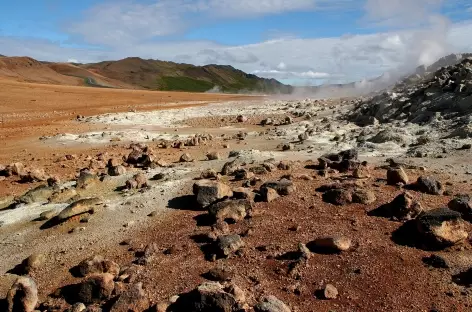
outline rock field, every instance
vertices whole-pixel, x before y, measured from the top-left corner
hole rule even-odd
[[[157,111],[136,111],[77,117],[74,123],[93,126],[94,132],[66,133],[37,137],[38,143],[56,151],[53,158],[39,162],[14,159],[0,166],[0,186],[17,185],[16,191],[0,197],[0,299],[0,310],[11,312],[55,311],[82,312],[110,311],[114,312],[237,311],[274,312],[305,311],[472,311],[472,186],[472,164],[470,160],[472,144],[472,60],[464,57],[455,64],[404,80],[390,90],[362,98],[292,100],[272,99],[241,100]]]

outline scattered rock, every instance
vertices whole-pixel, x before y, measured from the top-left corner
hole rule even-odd
[[[261,125],[264,126],[269,125],[273,125],[274,123],[274,121],[270,118],[265,118],[267,119],[263,119],[261,122]]]
[[[353,200],[352,193],[350,190],[342,188],[338,188],[340,189],[332,189],[327,191],[323,193],[322,198],[325,202],[340,206],[342,205],[346,205],[352,203]]]
[[[44,254],[39,253],[35,253],[30,256],[23,261],[23,266],[26,273],[30,273],[38,269],[43,265],[46,260],[46,258]]]
[[[216,244],[216,245],[218,249],[218,253],[222,256],[227,257],[234,253],[244,246],[244,243],[239,235],[225,235],[218,237]]]
[[[43,169],[33,169],[33,170],[25,174],[20,175],[20,178],[21,182],[25,183],[40,182],[46,181],[49,177],[48,176]]]
[[[181,155],[179,162],[183,163],[186,162],[193,162],[194,160],[190,154],[186,153],[182,154],[184,155]]]
[[[218,177],[218,173],[213,169],[208,169],[204,171],[201,174],[200,178],[203,179],[217,179]]]
[[[219,282],[207,282],[199,286],[194,290],[186,294],[182,295],[172,304],[168,308],[166,312],[181,312],[185,311],[192,312],[207,312],[211,311],[232,312],[238,312],[243,310],[243,304],[241,296],[237,296],[229,291],[240,288],[238,287],[223,287]]]
[[[461,195],[451,200],[448,204],[448,208],[454,211],[461,213],[462,217],[467,220],[472,220],[472,198],[468,195]]]
[[[420,192],[432,195],[441,195],[444,191],[443,185],[440,182],[433,178],[429,177],[419,177],[415,185],[415,186]]]
[[[353,173],[353,177],[357,179],[367,179],[371,177],[370,173],[367,167],[363,166],[360,166],[354,170]]]
[[[200,180],[194,184],[193,189],[194,193],[197,197],[197,201],[203,208],[213,203],[218,200],[228,197],[229,198],[233,196],[233,192],[229,186],[223,183],[214,181],[206,180]]]
[[[205,275],[205,277],[211,281],[220,282],[230,281],[233,277],[233,273],[231,271],[224,267],[219,267],[209,270]]]
[[[18,202],[28,204],[37,203],[47,203],[52,195],[54,191],[54,188],[45,185],[41,185],[28,191],[23,195],[18,198]]]
[[[246,122],[248,119],[246,116],[240,115],[238,116],[237,117],[237,121],[241,123]]]
[[[338,291],[336,287],[331,284],[327,284],[324,289],[323,292],[324,298],[329,300],[332,299],[336,299],[338,296]]]
[[[120,273],[120,268],[118,264],[112,261],[108,260],[101,256],[98,255],[84,260],[78,265],[78,271],[80,272],[81,276],[85,277],[92,274],[103,273],[109,273],[116,277]]]
[[[112,176],[120,176],[125,174],[126,172],[126,168],[124,166],[120,165],[117,166],[109,167],[108,172],[109,175]]]
[[[154,175],[152,179],[156,181],[164,180],[165,178],[166,177],[164,173],[158,173]]]
[[[87,308],[84,304],[79,302],[80,303],[75,303],[75,304],[71,306],[69,310],[66,311],[68,312],[83,312],[87,310]],[[90,312],[90,308],[89,310],[86,312]]]
[[[270,295],[263,298],[254,306],[254,311],[257,312],[291,312],[290,308],[284,303],[280,300],[274,296]]]
[[[245,169],[240,169],[234,172],[235,180],[247,180],[251,179],[255,177],[255,175],[254,173],[249,171]]]
[[[57,217],[58,221],[64,221],[74,216],[93,211],[96,205],[101,203],[101,200],[97,198],[90,198],[88,199],[82,199],[75,202],[70,205],[60,212],[58,216]]]
[[[237,170],[241,169],[241,167],[237,161],[238,160],[234,160],[230,162],[227,162],[223,167],[220,174],[225,175],[233,175]],[[231,155],[230,156],[231,158]]]
[[[291,143],[286,143],[288,144],[283,144],[282,149],[283,151],[287,151],[292,150],[294,149],[294,145]]]
[[[296,189],[296,187],[294,186],[292,181],[285,179],[283,179],[279,181],[267,182],[262,185],[260,189],[261,193],[264,193],[266,188],[274,189],[280,195],[284,196],[292,194]]]
[[[94,186],[100,182],[99,178],[95,175],[91,173],[85,171],[81,171],[78,179],[77,180],[76,188],[81,189],[88,189]]]
[[[298,137],[299,141],[302,142],[303,142],[309,139],[309,136],[307,132],[305,132],[298,135]]]
[[[263,188],[261,188],[260,193],[263,201],[268,203],[273,201],[279,197],[281,197],[280,196],[275,189],[267,187]]]
[[[49,199],[50,204],[51,203],[64,203],[68,202],[77,195],[77,190],[74,188],[65,188],[67,189],[62,189],[58,191],[54,191],[54,192]]]
[[[355,189],[352,193],[352,202],[354,203],[358,203],[362,204],[367,205],[374,203],[377,199],[375,195],[372,191],[368,190],[360,189]]]
[[[317,239],[309,243],[308,247],[311,251],[316,252],[336,253],[339,252],[347,251],[351,248],[352,244],[351,239],[341,236],[336,236],[332,237],[326,237]]]
[[[25,167],[22,163],[18,162],[16,163],[14,163],[9,166],[12,174],[14,175],[21,176],[26,174]]]
[[[447,208],[440,208],[438,209],[431,210],[424,213],[416,219],[418,232],[423,237],[424,241],[430,248],[439,249],[457,244],[467,239],[468,235],[465,222],[462,219],[460,213],[451,210]]]
[[[397,167],[399,168],[389,168],[387,172],[387,184],[392,185],[396,185],[399,183],[405,184],[405,185],[409,183],[409,179],[402,167]]]
[[[38,292],[36,284],[30,277],[22,276],[17,279],[8,292],[7,297],[8,308],[8,312],[33,312],[35,308],[38,301]]]
[[[420,215],[424,211],[422,205],[418,201],[414,200],[413,196],[408,192],[404,192],[396,197],[394,200],[387,205],[388,217],[398,220],[403,221],[414,219]]]
[[[208,160],[212,161],[213,160],[217,160],[221,159],[221,157],[219,153],[215,151],[213,152],[211,152],[206,155]]]
[[[290,161],[284,160],[282,161],[277,165],[277,169],[284,170],[291,170],[292,168],[292,163]]]
[[[42,221],[46,221],[51,219],[55,217],[57,215],[55,210],[49,210],[40,214],[40,215],[38,220]]]
[[[127,180],[125,184],[126,188],[131,190],[132,189],[139,189],[147,187],[148,185],[147,177],[143,173],[139,173],[134,176],[133,179]]]
[[[423,259],[422,259],[425,264],[434,268],[440,268],[447,269],[450,267],[449,266],[444,258],[438,255],[434,255],[434,254],[428,257],[423,257]]]
[[[87,304],[94,303],[100,303],[101,301],[110,299],[112,296],[114,288],[114,275],[107,273],[102,274],[98,274],[90,276],[78,285],[75,295],[79,301]]]
[[[213,204],[208,207],[209,214],[216,220],[232,220],[233,222],[237,222],[243,220],[247,215],[251,213],[252,207],[251,202],[245,199],[241,199],[237,200],[229,200],[218,202]]]
[[[233,189],[233,197],[236,199],[245,199],[251,202],[253,202],[255,198],[255,193],[249,188],[240,187],[238,188]]]
[[[113,306],[109,312],[140,312],[145,311],[149,308],[150,304],[142,287],[142,283],[137,283],[129,286],[119,297],[117,301]]]

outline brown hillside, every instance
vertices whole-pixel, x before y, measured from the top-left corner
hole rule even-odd
[[[63,75],[77,77],[84,79],[89,78],[93,78],[98,85],[110,87],[115,88],[138,89],[138,87],[125,83],[121,81],[105,77],[93,71],[90,71],[84,68],[68,63],[49,63],[48,66],[53,70]]]
[[[83,79],[63,75],[57,72],[38,61],[28,57],[0,57],[0,77],[22,82],[30,82],[65,85],[83,85]]]

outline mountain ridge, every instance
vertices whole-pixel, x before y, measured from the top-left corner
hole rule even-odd
[[[229,65],[222,65],[212,64],[201,66],[135,57],[129,57],[115,61],[106,61],[85,64],[77,63],[51,62],[39,61],[29,57],[12,57],[0,56],[0,76],[20,81],[67,85],[85,85],[98,87],[137,89],[165,91],[240,93],[275,94],[279,93],[288,94],[292,92],[293,88],[274,79],[261,78],[255,75],[246,73]]]

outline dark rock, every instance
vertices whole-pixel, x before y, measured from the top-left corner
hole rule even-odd
[[[289,195],[295,191],[296,189],[292,181],[286,179],[282,179],[282,180],[274,182],[268,182],[264,183],[261,187],[261,192],[265,192],[263,190],[267,188],[270,188],[276,190],[278,194],[283,196],[288,195]]]
[[[415,185],[416,188],[421,192],[432,195],[441,195],[444,191],[443,185],[440,182],[433,178],[429,177],[419,177]]]
[[[200,180],[194,184],[193,189],[194,193],[197,197],[197,201],[203,208],[213,203],[218,200],[225,198],[229,198],[233,196],[233,192],[229,186],[223,183],[214,181],[206,180]]]
[[[218,249],[218,253],[222,256],[226,257],[234,253],[244,246],[244,243],[239,235],[225,235],[218,237],[216,244],[216,245]]]
[[[449,209],[461,213],[462,217],[467,220],[472,220],[472,198],[468,195],[461,195],[451,200],[448,204]]]
[[[322,198],[325,202],[340,206],[342,205],[346,205],[352,203],[353,200],[351,191],[347,189],[332,189],[323,193]]]
[[[166,312],[240,312],[243,308],[243,302],[241,302],[235,294],[231,293],[231,289],[223,287],[219,282],[208,282],[199,286],[194,290],[186,294],[179,296],[178,300],[169,306]]]
[[[447,208],[439,208],[424,213],[416,219],[418,232],[423,237],[424,243],[432,248],[439,249],[454,245],[468,239],[468,234],[465,223],[462,219],[460,213],[451,210]]]
[[[76,296],[79,301],[87,304],[92,303],[99,303],[102,301],[110,299],[113,293],[114,287],[114,275],[107,273],[90,276],[77,286],[77,291]]]
[[[444,258],[440,256],[436,255],[432,255],[428,257],[423,257],[423,259],[422,259],[425,264],[434,268],[442,268],[446,269],[450,267],[449,266]]]
[[[140,312],[145,311],[149,308],[150,304],[142,287],[142,283],[137,283],[129,286],[119,297],[117,301],[113,306],[109,312]]]

